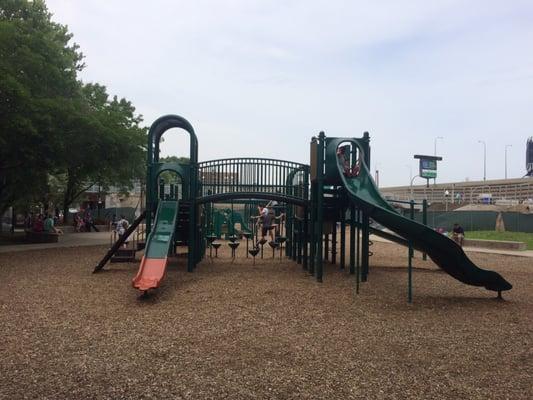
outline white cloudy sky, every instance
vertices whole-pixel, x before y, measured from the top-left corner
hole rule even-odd
[[[148,125],[159,116],[170,113],[182,115],[195,126],[200,145],[200,160],[240,156],[263,156],[309,163],[309,139],[321,130],[332,136],[360,136],[364,130],[370,131],[372,143],[372,169],[379,169],[381,186],[409,184],[410,167],[415,175],[418,167],[412,154],[433,154],[436,137],[438,154],[445,158],[439,166],[439,182],[483,179],[483,139],[487,149],[487,179],[503,179],[505,148],[508,144],[508,177],[521,177],[525,172],[525,142],[533,133],[533,2],[529,0],[432,0],[330,1],[298,0],[272,1],[234,0],[230,1],[112,0],[48,0],[47,4],[56,21],[67,25],[87,58],[82,80],[104,83],[110,92],[131,100]],[[167,154],[187,155],[188,137],[168,132],[162,151]]]

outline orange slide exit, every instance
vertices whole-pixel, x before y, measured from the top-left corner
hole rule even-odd
[[[147,290],[158,288],[165,275],[167,261],[167,257],[163,258],[149,258],[143,257],[137,275],[133,278],[132,283],[133,287],[143,291],[149,291]]]

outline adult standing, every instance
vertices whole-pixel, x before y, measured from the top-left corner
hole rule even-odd
[[[91,211],[88,208],[85,213],[84,221],[85,223],[85,228],[87,232],[90,232],[92,227],[96,232],[100,232],[99,231],[95,225],[94,222]]]

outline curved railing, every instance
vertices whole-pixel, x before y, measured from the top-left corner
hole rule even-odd
[[[259,198],[273,198],[296,203],[303,203],[308,201],[309,166],[290,161],[262,158],[244,157],[246,158],[233,158],[205,161],[198,164],[198,177],[199,187],[198,201],[210,201],[234,198],[248,198],[252,196]]]

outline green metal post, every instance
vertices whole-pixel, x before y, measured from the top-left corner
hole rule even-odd
[[[412,304],[412,268],[413,248],[412,243],[409,239],[408,252],[408,302]],[[410,219],[414,221],[414,202],[412,199],[410,202]]]
[[[196,259],[197,247],[199,243],[197,241],[197,231],[196,227],[197,223],[196,216],[196,204],[195,199],[197,195],[196,184],[198,178],[197,174],[196,163],[192,164],[191,162],[190,167],[190,184],[189,199],[190,203],[189,218],[189,225],[188,252],[188,263],[187,268],[188,272],[192,272],[194,270],[196,263]]]
[[[361,238],[359,233],[360,229],[361,219],[361,212],[358,208],[357,211],[357,218],[356,241],[357,245],[356,258],[356,292],[358,295],[359,291],[361,278],[360,257],[360,246]]]
[[[318,166],[317,177],[317,200],[316,204],[317,210],[317,245],[316,266],[317,274],[316,272],[317,281],[322,282],[323,278],[323,245],[322,241],[323,233],[323,213],[324,201],[323,197],[324,175],[324,154],[325,134],[322,130],[319,134],[317,162]]]
[[[427,225],[427,199],[423,199],[422,206],[422,223],[425,225]],[[422,255],[422,258],[425,262],[427,259],[427,254],[424,252]]]
[[[332,223],[332,228],[331,249],[331,262],[334,266],[336,264],[337,244],[337,219],[335,219]]]
[[[234,216],[234,204],[232,199],[231,204],[231,214],[230,218],[231,230],[231,235],[233,236],[235,235],[235,231],[234,229],[235,225]]]
[[[286,241],[285,246],[286,257],[290,258],[294,261],[296,260],[295,247],[295,242],[293,237],[294,223],[294,219],[293,206],[287,204],[285,208],[285,221]]]
[[[317,234],[317,222],[316,224],[317,214],[316,196],[317,190],[317,180],[311,182],[311,196],[310,219],[308,229],[306,232],[306,234],[309,239],[309,247],[310,251],[309,260],[309,273],[314,275],[315,271],[317,244],[316,236]]]
[[[303,252],[303,269],[308,271],[310,258],[308,255],[309,235],[309,219],[308,214],[309,212],[307,206],[304,209],[304,216],[303,227],[300,231],[300,244],[299,255]],[[300,226],[302,227],[302,223]]]
[[[300,250],[301,253],[303,247],[303,269],[308,271],[309,265],[309,257],[308,253],[309,249],[309,229],[310,231],[309,222],[309,209],[306,205],[303,210],[304,221],[303,222],[303,228],[300,232],[301,241]],[[302,195],[308,202],[309,205],[310,203],[311,194],[309,192],[309,170],[304,170],[303,191]]]
[[[366,282],[368,278],[369,268],[369,217],[367,213],[363,211],[362,214],[362,221],[361,254],[362,260],[361,271],[361,281]]]
[[[159,198],[160,200],[164,200],[164,197],[165,183],[163,179],[160,179],[159,182]]]
[[[357,222],[356,229],[356,237],[355,235],[356,241],[356,271],[357,279],[360,280],[361,274],[361,237],[360,233],[361,229],[361,211],[357,208],[356,217]]]
[[[323,236],[324,250],[324,261],[328,261],[329,257],[329,245],[330,241],[329,234],[327,231]]]
[[[343,206],[341,209],[340,222],[340,230],[341,228],[340,235],[340,269],[345,269],[345,262],[346,262],[345,258],[346,254],[345,250],[346,242],[346,221],[345,219],[346,215],[346,210]]]
[[[147,167],[146,186],[146,206],[145,204],[146,216],[145,224],[146,238],[151,231],[152,214],[153,204],[154,198],[153,200],[152,187],[152,166],[149,160]],[[150,158],[150,156],[147,157]]]
[[[355,247],[356,233],[356,209],[353,203],[350,207],[350,245],[349,243],[350,251],[350,274],[355,274],[355,261],[356,251]]]

